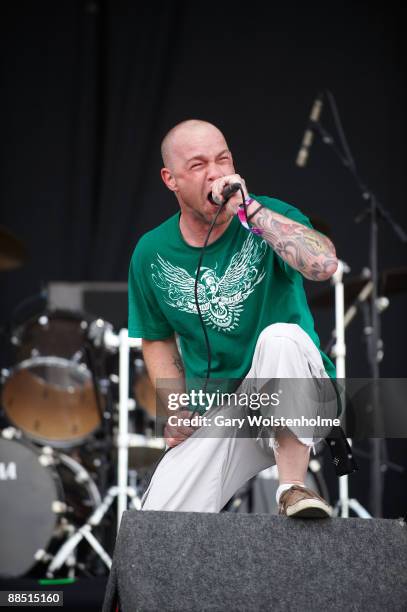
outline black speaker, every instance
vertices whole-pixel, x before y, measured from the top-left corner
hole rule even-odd
[[[260,514],[147,512],[129,511],[123,515],[104,601],[103,612],[115,612],[117,604],[120,612],[189,611],[301,611],[306,612],[318,609],[364,611],[405,611],[407,607],[407,525],[402,521],[383,519],[337,519],[303,520]]]

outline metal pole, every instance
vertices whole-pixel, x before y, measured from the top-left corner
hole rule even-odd
[[[141,339],[135,338],[128,338],[128,329],[121,329],[119,333],[119,421],[118,444],[118,482],[117,521],[117,530],[119,530],[122,514],[127,509],[128,487],[128,448],[129,444],[128,425],[129,393],[129,351],[130,347],[138,348],[141,347]]]
[[[343,388],[343,396],[344,398],[346,369],[346,352],[345,335],[344,294],[343,273],[351,270],[343,261],[339,260],[337,269],[332,278],[335,286],[335,333],[336,341],[333,348],[336,362],[336,368],[337,378],[342,380]],[[339,478],[339,500],[342,518],[349,518],[349,499],[348,476],[344,475]],[[344,426],[345,411],[342,420]],[[343,401],[344,411],[346,407]]]
[[[128,462],[128,411],[129,389],[129,354],[128,333],[128,329],[121,329],[119,333],[119,421],[118,444],[118,487],[119,491],[117,499],[117,530],[119,530],[121,520],[123,512],[127,509]]]

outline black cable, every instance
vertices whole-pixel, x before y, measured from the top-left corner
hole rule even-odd
[[[356,174],[356,165],[349,146],[342,124],[336,102],[335,98],[333,94],[330,90],[325,90],[334,120],[337,130],[347,162],[352,171]]]
[[[206,327],[199,304],[198,295],[198,285],[200,272],[205,251],[212,231],[219,215],[228,200],[225,200],[219,207],[219,209],[212,222],[200,253],[195,279],[194,292],[195,303],[200,321],[203,330],[207,352],[207,368],[206,377],[203,389],[204,394],[207,388],[208,382],[210,377],[212,356],[210,344]],[[247,221],[247,206],[245,200],[245,195],[241,186],[238,190],[241,192],[243,205],[246,219]]]

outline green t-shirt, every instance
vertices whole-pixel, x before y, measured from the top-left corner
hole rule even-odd
[[[302,327],[319,349],[319,339],[314,328],[314,322],[306,300],[302,275],[282,260],[262,238],[246,231],[235,216],[223,235],[206,248],[199,279],[199,304],[206,326],[212,354],[211,377],[218,379],[243,379],[250,368],[258,336],[266,326],[277,322],[295,323]],[[188,245],[183,238],[179,226],[179,212],[145,235],[139,241],[132,256],[129,273],[129,336],[152,340],[166,338],[176,332],[179,336],[186,378],[206,378],[207,354],[203,332],[196,309],[194,297],[194,284],[201,248]],[[312,227],[308,218],[296,208],[277,199],[264,196],[253,196],[261,204],[308,227]],[[323,362],[328,375],[335,378],[335,368],[327,356],[321,351]]]

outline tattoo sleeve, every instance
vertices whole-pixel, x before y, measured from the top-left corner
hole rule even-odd
[[[308,279],[316,281],[326,280],[333,275],[337,267],[337,261],[335,249],[331,241],[324,235],[303,225],[266,208],[261,208],[251,220],[252,225],[263,230],[263,237],[282,259]]]

